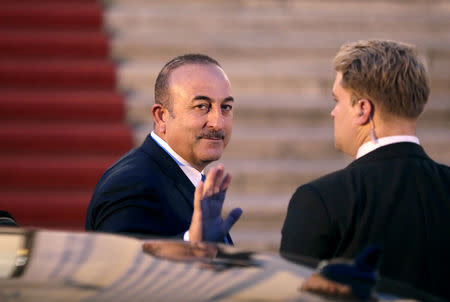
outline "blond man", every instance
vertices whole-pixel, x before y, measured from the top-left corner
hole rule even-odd
[[[380,270],[382,276],[400,280],[436,295],[450,299],[450,290],[446,281],[450,264],[450,182],[450,167],[435,162],[425,153],[416,135],[416,122],[424,107],[430,92],[428,74],[413,46],[397,42],[373,40],[344,44],[334,59],[336,75],[332,93],[336,104],[331,112],[334,122],[335,147],[355,158],[349,166],[299,187],[291,199],[282,231],[282,237],[280,250],[283,255],[299,254],[317,258],[354,257],[366,246],[375,245],[382,247],[383,255]]]

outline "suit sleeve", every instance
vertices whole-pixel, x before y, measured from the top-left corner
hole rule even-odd
[[[91,201],[92,207],[89,212],[90,217],[87,229],[98,231],[113,233],[124,233],[130,235],[160,236],[182,238],[183,230],[178,230],[179,226],[167,219],[165,213],[164,203],[157,191],[153,186],[148,186],[145,182],[138,179],[133,179],[133,181],[128,183],[124,182],[109,182],[96,193]]]
[[[334,241],[331,229],[331,221],[323,201],[317,191],[310,185],[305,185],[298,188],[292,197],[290,201],[282,230],[282,237],[280,247],[280,253],[287,256],[292,254],[296,254],[321,259],[326,259],[332,256]]]
[[[144,204],[152,204],[142,198],[135,198],[135,199],[109,205],[104,208],[101,215],[98,218],[98,222],[96,228],[99,231],[115,233],[147,234],[152,235],[161,233],[158,227],[162,222],[158,222],[159,218],[163,216],[158,214],[159,210]]]

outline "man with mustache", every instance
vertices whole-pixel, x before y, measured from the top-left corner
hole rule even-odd
[[[221,212],[226,190],[231,179],[229,174],[224,175],[223,166],[212,168],[205,181],[203,171],[208,164],[219,159],[231,136],[234,101],[229,80],[217,61],[205,55],[197,54],[189,54],[174,58],[163,67],[158,76],[155,85],[155,103],[152,108],[152,114],[154,121],[154,131],[149,135],[141,146],[130,151],[104,173],[97,185],[88,209],[86,221],[86,230],[182,238],[192,241],[215,241],[231,243],[228,231],[241,215],[241,209],[234,209],[224,221],[221,217]]]

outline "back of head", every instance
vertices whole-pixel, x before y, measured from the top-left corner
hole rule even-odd
[[[171,60],[167,63],[165,65],[159,73],[155,83],[155,103],[160,104],[167,108],[171,111],[171,102],[169,90],[169,80],[171,72],[181,66],[188,64],[212,64],[221,67],[219,63],[214,59],[206,55],[200,54],[186,54],[177,57]]]
[[[428,98],[430,90],[429,85],[429,77],[423,62],[419,58],[414,47],[410,45],[393,41],[371,40],[344,44],[340,49],[333,62],[334,68],[337,72],[342,72],[342,87],[351,91],[353,95],[352,100],[354,105],[361,98],[369,99],[384,117],[395,116],[411,119],[416,119],[421,113]]]

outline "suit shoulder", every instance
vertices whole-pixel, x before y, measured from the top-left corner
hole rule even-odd
[[[99,181],[97,187],[110,187],[135,185],[139,183],[145,183],[147,184],[159,181],[161,172],[159,167],[153,159],[140,148],[135,148],[130,151],[121,158],[105,171],[105,172]]]
[[[322,203],[326,203],[328,200],[327,196],[329,196],[336,192],[336,188],[343,187],[339,185],[342,181],[344,173],[345,174],[344,170],[339,170],[323,176],[304,184],[299,186],[296,190],[292,197],[291,202],[298,202],[300,199],[302,202],[309,201],[319,201]]]
[[[435,163],[436,170],[437,172],[434,176],[447,185],[448,190],[450,191],[450,167],[444,164],[439,163]]]
[[[450,166],[448,166],[444,164],[440,163],[436,163],[437,166],[441,171],[449,176],[450,176]]]
[[[353,188],[350,184],[355,183],[354,179],[359,178],[358,174],[362,171],[355,171],[348,167],[330,173],[304,184],[298,187],[292,198],[291,202],[297,202],[300,200],[303,202],[317,202],[321,204],[326,208],[343,206],[342,200],[341,196],[350,196]],[[347,204],[348,200],[344,202]]]
[[[348,175],[352,173],[352,171],[348,169],[350,168],[345,168],[327,174],[322,176],[303,185],[304,186],[317,189],[321,189],[321,190],[333,184],[337,184],[342,183],[344,178],[345,179],[347,174]]]

